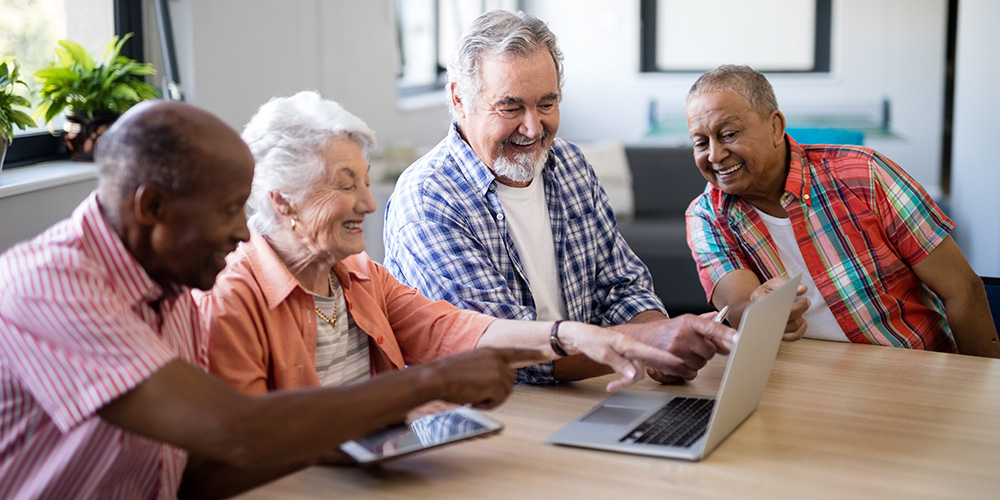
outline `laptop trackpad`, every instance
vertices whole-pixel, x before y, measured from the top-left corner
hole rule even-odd
[[[635,420],[648,410],[638,408],[606,405],[602,405],[594,411],[582,419],[582,422],[601,424],[618,424],[625,425]]]

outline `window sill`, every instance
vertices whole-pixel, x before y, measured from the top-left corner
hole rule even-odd
[[[87,162],[78,162],[67,160],[58,160],[25,167],[14,168],[0,172],[0,199],[74,183],[96,179],[97,175],[96,164]]]

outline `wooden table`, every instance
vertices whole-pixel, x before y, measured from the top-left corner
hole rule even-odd
[[[547,436],[603,399],[605,378],[551,387],[518,386],[505,404],[490,413],[507,425],[499,436],[458,444],[402,458],[373,469],[313,467],[249,492],[246,499],[375,498],[410,500],[421,498],[610,498],[1000,498],[1000,360],[880,347],[807,340],[782,345],[764,397],[757,411],[703,462],[688,462],[557,446],[544,443]],[[691,384],[667,389],[699,393],[715,393],[725,358],[717,358]],[[647,379],[633,388],[663,391],[663,387]]]

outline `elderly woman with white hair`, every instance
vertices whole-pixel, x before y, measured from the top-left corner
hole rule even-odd
[[[531,322],[503,320],[461,309],[443,301],[434,302],[402,284],[364,253],[364,217],[377,209],[369,187],[367,155],[374,145],[373,133],[366,124],[334,102],[310,91],[273,99],[260,108],[242,133],[257,162],[249,201],[251,237],[227,257],[227,265],[210,291],[196,298],[210,334],[210,370],[241,391],[252,394],[287,388],[361,383],[376,374],[479,347],[513,347],[543,350],[551,357],[580,353],[616,371],[622,376],[608,384],[609,391],[643,377],[642,364],[668,369],[682,365],[682,360],[611,330],[574,322]]]

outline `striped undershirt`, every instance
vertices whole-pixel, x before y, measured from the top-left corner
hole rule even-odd
[[[347,308],[341,287],[336,285],[332,297],[314,295],[316,306],[329,318],[337,310],[336,327],[317,315],[317,339],[315,363],[317,376],[323,386],[347,385],[367,380],[371,372],[368,335],[356,325]]]

